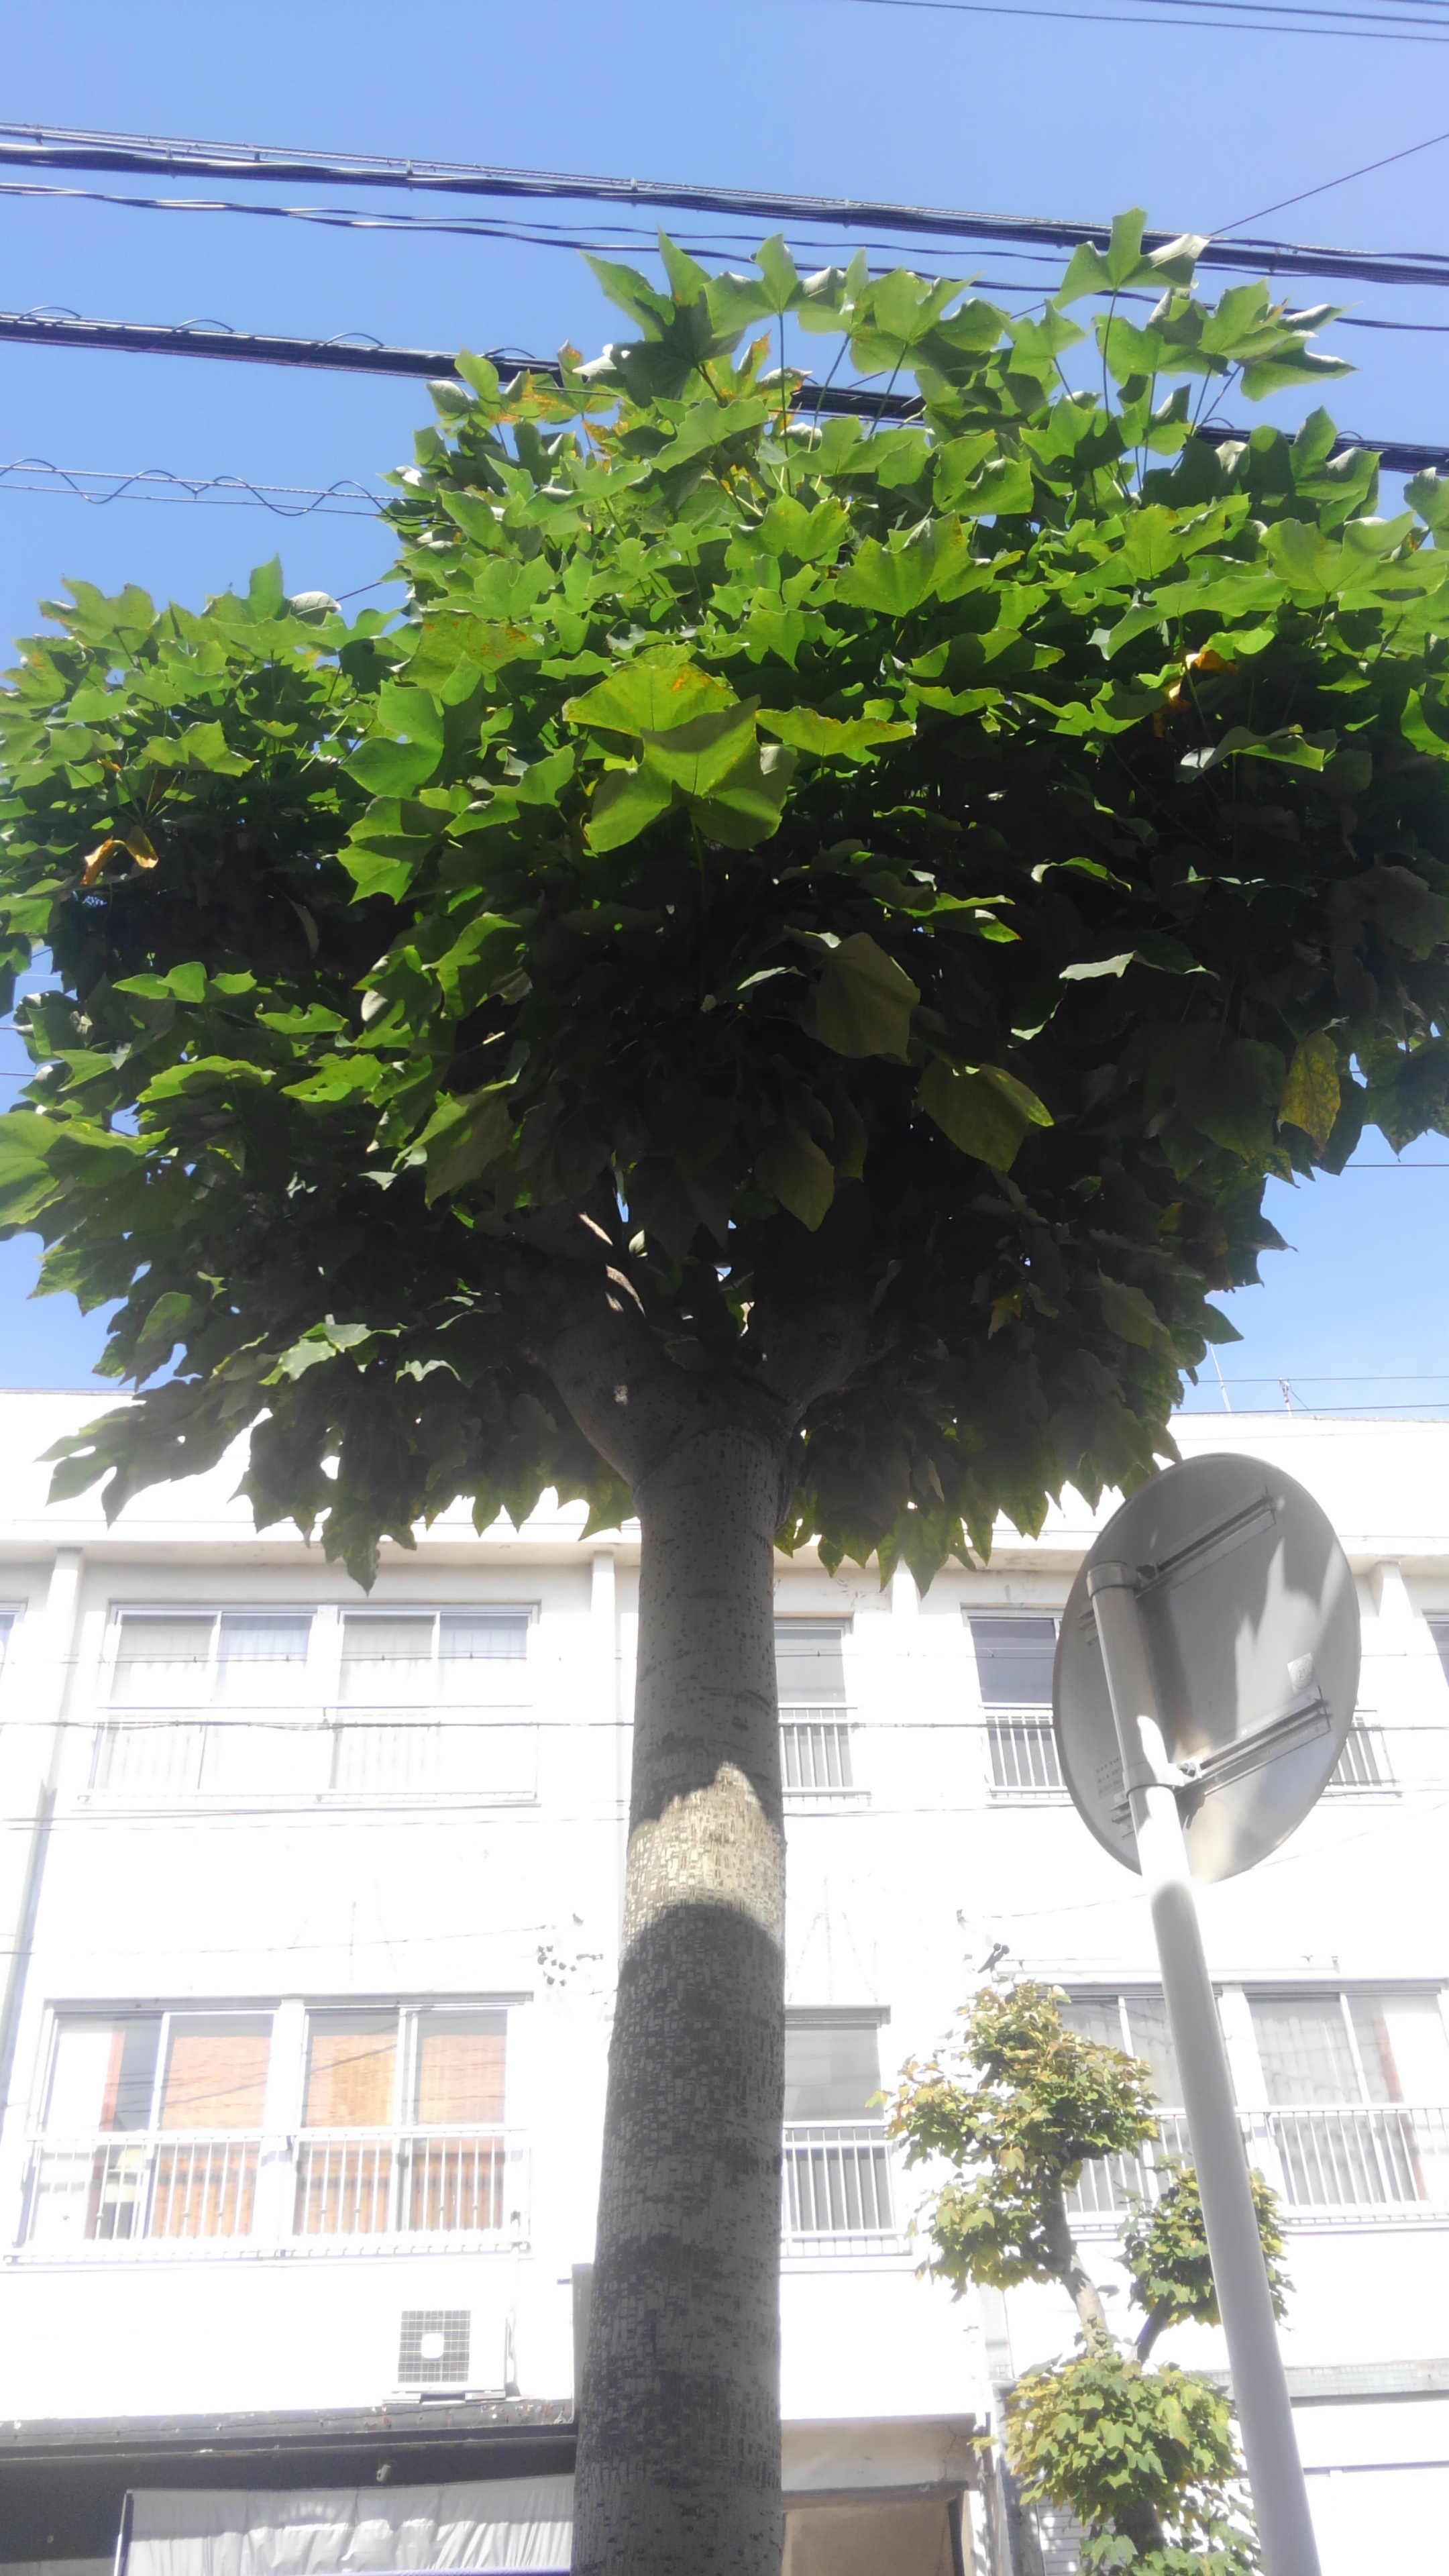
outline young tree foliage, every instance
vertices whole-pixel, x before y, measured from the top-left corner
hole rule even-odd
[[[1082,2567],[1147,2576],[1248,2576],[1258,2564],[1256,2545],[1243,2517],[1242,2476],[1227,2404],[1207,2382],[1173,2366],[1145,2367],[1157,2339],[1171,2324],[1220,2321],[1196,2179],[1191,2167],[1168,2160],[1154,2199],[1135,2198],[1121,2241],[1132,2301],[1146,2313],[1135,2343],[1123,2347],[1109,2329],[1100,2289],[1081,2261],[1066,2204],[1086,2162],[1135,2155],[1157,2135],[1149,2071],[1138,2059],[1084,2038],[1062,2022],[1060,1991],[1027,1979],[1010,1988],[986,1987],[962,2014],[959,2038],[929,2062],[907,2064],[888,2116],[892,2134],[905,2141],[909,2166],[943,2158],[955,2171],[927,2204],[928,2273],[949,2282],[958,2298],[974,2283],[1005,2289],[1028,2281],[1057,2283],[1071,2296],[1079,2321],[1079,2350],[1063,2364],[1026,2371],[1011,2391],[1005,2431],[1005,2454],[1026,2498],[1068,2508],[1083,2526]],[[1275,2194],[1256,2171],[1251,2178],[1275,2313],[1283,2315],[1287,2290]]]
[[[639,1512],[644,1562],[630,1877],[580,2485],[581,2566],[683,2567],[707,2523],[732,2570],[763,2570],[778,2541],[774,2345],[783,1873],[769,1594],[774,1540],[916,1571],[986,1551],[999,1512],[1030,1532],[1067,1481],[1089,1498],[1152,1472],[1183,1374],[1229,1333],[1210,1296],[1256,1274],[1264,1177],[1338,1168],[1369,1118],[1398,1143],[1446,1118],[1449,889],[1444,493],[1422,477],[1398,518],[1376,519],[1373,458],[1338,455],[1326,416],[1214,449],[1191,430],[1196,409],[1338,372],[1263,287],[1193,298],[1190,242],[1144,260],[1135,216],[1031,314],[1011,315],[950,282],[850,268],[803,280],[775,241],[747,277],[710,277],[664,242],[665,285],[601,264],[633,336],[556,389],[465,357],[393,505],[406,588],[400,616],[286,598],[275,566],[200,614],[73,585],[0,699],[0,935],[14,967],[47,950],[56,988],[22,1005],[37,1077],[0,1129],[0,1222],[46,1236],[45,1285],[115,1307],[105,1366],[146,1391],[71,1446],[56,1491],[104,1479],[107,1509],[251,1436],[244,1483],[260,1523],[293,1517],[366,1582],[379,1547],[463,1497],[482,1527],[553,1487],[604,1527]],[[867,375],[921,391],[914,424],[820,417],[772,345],[788,319]]]

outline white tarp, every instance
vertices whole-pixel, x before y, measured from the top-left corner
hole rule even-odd
[[[546,2576],[570,2569],[574,2481],[563,2475],[412,2487],[371,2485],[360,2489],[283,2492],[216,2490],[144,2490],[135,2492],[126,2576],[392,2576],[424,2576],[424,2571],[467,2571],[467,2576],[494,2576],[494,2571],[528,2570]]]

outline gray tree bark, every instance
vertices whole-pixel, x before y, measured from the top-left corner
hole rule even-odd
[[[610,2073],[594,2284],[576,2481],[575,2576],[778,2576],[781,2549],[778,2284],[783,2088],[783,1840],[773,1634],[773,1538],[780,1511],[780,1456],[751,1433],[705,1430],[656,1469],[636,1493],[642,1527],[640,1645],[625,1919]]]
[[[865,1352],[870,1309],[848,1265],[811,1237],[787,1294],[762,1281],[740,1371],[694,1376],[668,1361],[619,1262],[596,1268],[611,1211],[606,1205],[553,1251],[587,1252],[593,1276],[540,1275],[535,1356],[586,1436],[631,1487],[642,1530],[638,1673],[625,1913],[610,2065],[593,2291],[580,2411],[573,2564],[575,2576],[778,2576],[781,2548],[778,2300],[783,2090],[784,1843],[773,1634],[774,1539],[791,1492],[791,1440],[813,1396],[846,1382]]]

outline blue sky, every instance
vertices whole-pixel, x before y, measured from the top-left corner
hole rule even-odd
[[[4,116],[11,120],[669,178],[1097,219],[1135,202],[1170,228],[1214,229],[1449,127],[1449,49],[869,6],[869,0],[549,0],[437,0],[423,13],[383,0],[248,0],[245,10],[186,0],[38,0],[6,17]],[[591,352],[613,333],[609,310],[577,255],[521,245],[336,232],[233,216],[141,213],[0,194],[0,304],[141,320],[212,318],[243,328],[322,336],[355,331],[422,346],[507,346],[548,354],[567,336]],[[0,349],[0,461],[37,456],[68,467],[169,470],[307,487],[372,478],[408,455],[411,426],[428,415],[423,388],[374,379],[8,347]],[[1280,1403],[1283,1377],[1299,1402],[1422,1406],[1449,1393],[1443,1283],[1449,1272],[1449,1139],[1430,1139],[1409,1158],[1442,1169],[1363,1171],[1271,1198],[1273,1217],[1295,1250],[1264,1261],[1267,1284],[1230,1301],[1244,1343],[1220,1354],[1233,1408]],[[366,517],[310,517],[285,526],[255,510],[120,503],[104,509],[0,487],[0,640],[27,632],[67,574],[197,602],[279,548],[289,587],[354,591],[385,568],[386,538]],[[1384,249],[1443,248],[1449,144],[1253,226],[1267,234]],[[1341,329],[1331,340],[1361,371],[1333,393],[1338,419],[1363,435],[1449,439],[1448,335]],[[67,1298],[28,1303],[35,1248],[0,1244],[0,1382],[86,1385],[102,1334]],[[1371,290],[1350,309],[1367,316],[1449,325],[1449,297]],[[229,196],[386,206],[345,190],[227,188]],[[149,191],[149,183],[55,175],[55,184]],[[998,279],[1010,271],[986,251],[966,265]],[[1382,1139],[1367,1137],[1359,1162],[1388,1161]],[[15,1041],[0,1036],[0,1069],[15,1065]],[[1222,1405],[1214,1377],[1192,1401]]]

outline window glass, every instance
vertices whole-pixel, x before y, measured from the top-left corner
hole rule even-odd
[[[140,2130],[149,2127],[161,2023],[159,2014],[118,2017],[78,2016],[62,2021],[57,2030],[46,2122],[49,2131],[72,2136]]]
[[[782,1705],[811,1706],[844,1704],[845,1695],[842,1622],[776,1621],[774,1633],[778,1699]]]
[[[1445,1673],[1449,1678],[1449,1616],[1430,1617],[1428,1624]]]
[[[529,1620],[527,1611],[483,1612],[461,1611],[441,1613],[439,1650],[442,1660],[478,1660],[519,1659],[526,1655]]]
[[[1183,2099],[1181,2081],[1165,2001],[1162,1995],[1128,1994],[1126,2002],[1130,2052],[1148,2066],[1156,2099],[1164,2105],[1179,2106]]]
[[[1441,2106],[1449,2101],[1449,2046],[1437,1994],[1422,1991],[1382,1990],[1350,1997],[1350,2010],[1368,2097],[1372,2102],[1400,2101],[1421,2106]]]
[[[296,1701],[299,1689],[299,1668],[306,1663],[311,1625],[310,1613],[222,1613],[218,1641],[217,1698],[236,1703]]]
[[[215,1622],[212,1617],[163,1616],[127,1613],[121,1619],[112,1684],[112,1701],[125,1705],[200,1706],[210,1695],[210,1651]]]
[[[1270,2103],[1277,2105],[1354,2102],[1360,2098],[1358,2078],[1339,1994],[1255,1997],[1251,2001],[1251,2012]]]
[[[1071,1999],[1059,2005],[1060,2018],[1065,2027],[1084,2039],[1120,2050],[1123,2046],[1122,2027],[1119,1999],[1114,1995]]]
[[[271,2028],[270,2016],[211,2016],[186,2014],[171,2017],[158,2123],[165,2130],[205,2130],[258,2129],[262,2124]]]
[[[1051,1617],[974,1613],[969,1616],[983,1706],[989,1707],[1034,1708],[1050,1711],[1052,1696],[1052,1676],[1056,1639],[1056,1621]]]
[[[500,2124],[504,2116],[505,2017],[501,2012],[467,2013],[425,2013],[418,2021],[415,2118],[421,2123]]]
[[[397,2036],[397,2013],[325,2013],[310,2019],[303,2124],[310,2129],[389,2126],[393,2116]]]
[[[345,1703],[386,1705],[419,1701],[432,1695],[435,1623],[431,1614],[417,1615],[350,1617],[344,1619],[340,1693]]]
[[[870,2115],[871,2098],[881,2091],[878,2028],[875,2022],[818,2022],[787,2020],[785,2050],[785,2120],[793,2121],[858,2119]]]
[[[3,1670],[11,1636],[16,1624],[17,1613],[0,1610],[0,1670]]]

